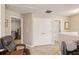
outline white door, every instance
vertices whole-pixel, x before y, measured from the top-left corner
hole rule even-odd
[[[60,28],[60,21],[58,20],[53,21],[55,22],[55,27],[54,25],[55,33],[59,33],[61,29]]]
[[[35,29],[34,33],[35,31],[34,37],[34,41],[35,45],[42,45],[51,44],[51,35],[52,37],[51,30],[51,24],[50,19],[37,19],[35,20],[35,24],[34,31]]]
[[[56,40],[58,37],[58,35],[61,31],[60,21],[58,20],[54,20],[54,24],[53,22],[54,26],[52,27],[54,40]]]

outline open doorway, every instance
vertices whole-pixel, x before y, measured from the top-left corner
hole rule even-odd
[[[59,20],[54,20],[53,23],[54,24],[52,28],[53,32],[52,35],[53,33],[53,37],[55,41],[59,39],[59,33],[61,33],[61,21]]]
[[[21,19],[19,18],[11,17],[11,35],[13,38],[16,44],[17,44],[21,43],[22,39],[22,34],[21,36],[22,31],[21,33],[22,29],[21,31],[22,28],[21,23]]]

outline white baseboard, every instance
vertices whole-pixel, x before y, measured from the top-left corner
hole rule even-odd
[[[36,44],[32,45],[26,44],[26,47],[31,48],[32,47],[44,45],[54,45],[56,43],[54,42],[50,43],[42,44]]]
[[[32,45],[26,44],[26,47],[30,48],[34,46]]]
[[[54,45],[53,41],[52,43],[42,44],[38,44],[32,45],[32,47],[44,45]]]

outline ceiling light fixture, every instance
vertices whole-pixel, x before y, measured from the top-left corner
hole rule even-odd
[[[48,10],[47,9],[46,13],[50,13],[54,11]]]

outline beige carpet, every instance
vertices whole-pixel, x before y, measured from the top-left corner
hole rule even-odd
[[[38,46],[30,48],[31,54],[34,55],[60,55],[60,50],[58,46],[59,45],[45,45],[43,46]]]

